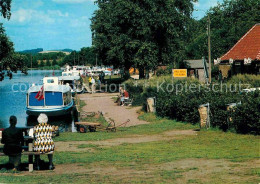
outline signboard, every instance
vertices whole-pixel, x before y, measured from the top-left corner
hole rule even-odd
[[[173,78],[186,78],[187,76],[187,69],[174,69],[172,70]]]

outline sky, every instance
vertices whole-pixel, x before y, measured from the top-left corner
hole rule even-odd
[[[92,43],[91,39],[92,35],[90,28],[91,21],[90,19],[93,15],[94,11],[98,8],[94,3],[95,0],[12,0],[12,15],[10,20],[8,21],[0,17],[0,22],[4,23],[4,25],[7,34],[13,42],[16,51],[20,51],[30,49],[42,48],[46,50],[63,49],[67,48],[75,50],[79,50],[83,47],[89,47]],[[193,13],[194,18],[198,19],[202,18],[210,7],[217,5],[217,2],[223,2],[223,0],[200,0],[196,3],[194,3],[194,8],[198,10]]]

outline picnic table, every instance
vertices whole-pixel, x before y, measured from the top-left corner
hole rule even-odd
[[[38,155],[47,155],[55,153],[53,151],[46,153],[34,152],[33,149],[33,143],[34,137],[32,137],[28,135],[28,131],[24,131],[29,129],[33,127],[24,127],[22,128],[25,133],[24,140],[24,142],[22,144],[22,151],[21,155],[23,156],[24,155],[28,156],[28,164],[29,172],[32,172],[33,170],[33,156]],[[4,145],[0,143],[0,152],[0,156],[8,156],[3,153],[3,147]],[[1,142],[1,136],[0,138],[0,142]]]

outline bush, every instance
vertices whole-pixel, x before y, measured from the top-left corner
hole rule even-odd
[[[258,91],[256,92],[247,94],[247,98],[244,98],[241,104],[241,105],[236,106],[233,111],[232,109],[231,115],[232,119],[232,123],[236,131],[239,133],[247,134],[248,133],[260,135],[260,92]]]
[[[131,96],[134,98],[134,105],[143,105],[145,110],[147,105],[146,99],[150,97],[156,97],[156,111],[158,116],[165,117],[195,124],[199,122],[200,118],[198,110],[199,105],[203,104],[210,103],[210,114],[211,126],[219,128],[225,131],[234,129],[240,133],[254,133],[259,132],[259,118],[260,101],[258,96],[258,100],[250,94],[241,94],[238,89],[233,92],[230,88],[222,92],[220,86],[217,86],[214,92],[211,87],[201,85],[198,80],[190,79],[174,80],[169,76],[163,76],[159,77],[155,77],[149,81],[145,80],[136,81],[130,80],[124,83]],[[227,104],[240,102],[241,101],[243,105],[239,106],[240,110],[235,111],[235,119],[232,115],[233,120],[231,124],[228,121],[230,114],[227,110]],[[186,86],[188,87],[192,85],[194,86],[193,90],[186,90]],[[246,108],[252,115],[253,116],[244,115],[246,112]],[[181,91],[178,90],[178,86],[182,86],[185,88]],[[174,86],[174,90],[169,89],[170,84]],[[255,121],[253,117],[258,117]],[[158,91],[158,83],[160,87]],[[250,122],[248,124],[247,117]],[[254,102],[256,104],[250,104]]]
[[[239,74],[234,76],[226,83],[231,84],[240,84],[238,83],[242,84],[243,88],[255,88],[260,87],[260,75],[253,75],[247,74],[241,75],[243,74]]]

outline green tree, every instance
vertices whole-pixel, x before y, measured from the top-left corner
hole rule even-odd
[[[54,58],[52,62],[52,66],[58,65],[57,60]]]
[[[10,63],[12,58],[11,56],[14,52],[13,43],[10,41],[5,32],[5,30],[3,26],[4,25],[0,23],[0,60],[1,64],[0,67],[3,67],[3,69],[7,69],[6,68],[8,64],[7,63],[9,63]],[[4,62],[8,62],[6,63]]]
[[[64,57],[62,63],[63,65],[67,64],[71,66],[75,65],[76,64],[76,60],[77,52],[76,51],[72,51],[71,54],[68,55]]]
[[[85,47],[81,48],[81,49],[79,53],[80,65],[87,65],[85,64],[95,65],[96,63],[96,55],[93,47]],[[101,64],[100,62],[99,64]]]
[[[40,67],[44,67],[45,63],[44,64],[44,60],[41,60],[39,64]]]
[[[180,53],[184,53],[184,41],[181,39],[185,38],[186,28],[192,13],[194,0],[110,0],[96,0],[99,8],[94,14],[91,27],[93,32],[93,43],[99,59],[105,64],[112,64],[116,67],[123,67],[127,69],[133,66],[137,67],[140,71],[144,71],[144,69],[151,69],[155,67],[160,63],[168,64],[172,62],[178,57]],[[140,77],[144,77],[144,73],[140,72]]]
[[[203,56],[207,56],[207,26],[208,16],[210,17],[211,23],[211,31],[212,53],[212,58],[216,59],[220,57],[233,47],[234,44],[253,26],[259,22],[260,18],[260,1],[252,0],[224,0],[223,3],[211,8],[205,17],[198,21],[192,25],[193,31],[188,46],[186,47],[187,53],[190,59],[197,59]]]
[[[39,65],[38,61],[36,57],[32,57],[32,67],[34,68],[38,68],[39,66]]]
[[[11,15],[11,4],[12,0],[1,0],[0,3],[0,14],[5,18],[10,19]]]
[[[51,66],[51,63],[49,59],[48,58],[45,64],[45,66]]]

